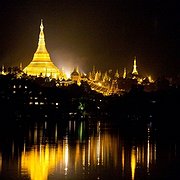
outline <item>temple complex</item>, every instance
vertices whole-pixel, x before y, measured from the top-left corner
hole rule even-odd
[[[43,31],[44,27],[43,25],[43,21],[41,20],[40,30],[38,46],[36,51],[34,54],[33,59],[28,66],[23,69],[24,73],[28,74],[27,75],[44,77],[48,77],[57,79],[61,79],[65,78],[65,74],[58,69],[53,63],[51,60],[50,56],[46,48],[45,41],[44,33]]]

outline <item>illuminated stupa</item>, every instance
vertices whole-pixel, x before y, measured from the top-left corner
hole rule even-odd
[[[34,54],[33,59],[28,66],[23,69],[24,72],[29,75],[36,76],[56,78],[65,78],[63,72],[62,72],[55,66],[51,60],[50,56],[46,48],[44,35],[43,28],[44,30],[43,22],[41,19],[40,29],[39,40],[37,49],[35,53]]]
[[[136,62],[136,56],[134,57],[134,61],[133,68],[132,75],[136,75],[137,77],[138,74]]]

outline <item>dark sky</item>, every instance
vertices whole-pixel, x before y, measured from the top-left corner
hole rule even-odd
[[[40,19],[43,19],[45,28],[44,30],[46,42],[46,46],[50,54],[53,61],[58,67],[71,68],[78,65],[80,70],[87,72],[91,70],[93,65],[103,71],[110,69],[116,70],[117,68],[122,74],[124,66],[131,72],[134,55],[137,57],[137,63],[139,72],[145,75],[150,73],[154,76],[175,74],[179,73],[180,65],[180,4],[178,0],[174,1],[154,0],[103,0],[77,0],[43,0],[40,1],[36,0],[1,0],[0,3],[0,64],[7,66],[17,66],[21,61],[24,67],[29,64],[37,47],[39,32]]]

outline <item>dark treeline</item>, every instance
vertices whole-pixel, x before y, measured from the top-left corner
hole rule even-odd
[[[86,81],[82,81],[80,86],[73,84],[67,86],[63,85],[58,87],[56,86],[57,82],[48,78],[30,78],[24,77],[18,78],[11,74],[4,76],[5,75],[0,76],[0,99],[1,119],[1,123],[18,121],[25,122],[29,120],[40,121],[44,121],[45,118],[48,121],[64,121],[68,118],[81,119],[93,119],[93,117],[97,117],[111,120],[113,123],[120,125],[128,125],[131,123],[142,125],[149,123],[153,123],[158,128],[164,129],[168,128],[171,130],[178,130],[179,111],[180,103],[180,90],[179,86],[168,86],[168,88],[160,88],[155,91],[149,92],[144,91],[143,86],[137,85],[133,85],[130,91],[120,96],[114,95],[108,96],[104,96],[92,90]],[[158,84],[162,86],[162,82]]]

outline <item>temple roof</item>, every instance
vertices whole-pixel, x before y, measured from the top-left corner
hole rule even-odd
[[[71,76],[79,76],[78,67],[77,67],[75,69],[74,67],[73,73],[72,71]]]

